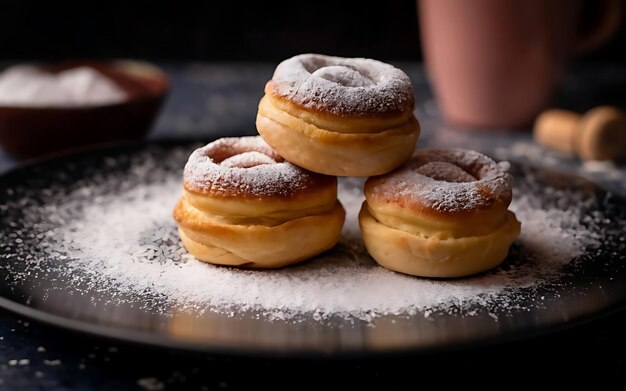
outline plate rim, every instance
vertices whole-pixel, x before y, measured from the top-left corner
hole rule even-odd
[[[177,340],[142,331],[138,331],[115,326],[105,326],[61,316],[28,306],[0,296],[0,308],[52,327],[86,336],[111,340],[144,347],[172,349],[183,352],[242,357],[243,358],[290,358],[307,359],[332,358],[339,359],[396,357],[401,356],[418,356],[470,350],[534,339],[573,329],[608,318],[613,315],[626,312],[626,298],[611,306],[567,321],[546,326],[513,331],[502,335],[480,337],[470,341],[458,342],[453,345],[436,345],[425,347],[408,346],[390,348],[321,350],[292,348],[288,349],[255,348],[209,344],[205,342]]]

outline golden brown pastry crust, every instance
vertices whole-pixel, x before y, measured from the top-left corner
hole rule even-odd
[[[337,200],[337,182],[335,178],[309,172],[284,161],[259,137],[221,139],[193,152],[185,168],[183,196],[175,208],[174,217],[178,224],[181,239],[188,251],[202,261],[219,264],[257,268],[267,268],[280,267],[306,259],[333,246],[339,238],[345,214],[342,206]]]
[[[365,59],[351,59],[314,55],[301,55],[285,61],[278,66],[272,80],[267,83],[264,96],[260,101],[256,124],[259,134],[286,159],[309,170],[329,175],[350,176],[370,176],[388,172],[405,162],[412,153],[420,133],[419,124],[413,113],[414,102],[410,81],[402,71],[387,64]]]
[[[512,178],[500,166],[484,155],[471,151],[457,149],[453,150],[421,150],[404,166],[389,174],[368,179],[365,185],[366,201],[363,205],[359,218],[364,240],[370,254],[383,266],[408,274],[432,277],[458,277],[483,271],[496,266],[504,260],[511,244],[519,235],[520,225],[513,213],[507,210],[512,196],[511,184]]]
[[[179,234],[187,250],[199,260],[210,263],[251,268],[274,268],[286,266],[309,258],[333,247],[338,241],[345,216],[344,208],[336,201],[332,209],[325,213],[298,217],[276,225],[264,225],[261,220],[255,224],[251,222],[234,224],[196,209],[183,197],[174,209],[174,216],[179,225]]]

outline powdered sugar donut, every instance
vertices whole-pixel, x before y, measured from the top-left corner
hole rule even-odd
[[[200,260],[212,263],[250,267],[279,267],[305,259],[333,246],[339,237],[345,213],[337,198],[337,178],[313,173],[287,162],[263,141],[261,137],[249,137],[220,139],[194,151],[185,166],[183,183],[184,193],[174,211],[174,216],[179,225],[179,233],[187,249]]]
[[[408,274],[433,277],[457,277],[475,273],[495,267],[503,261],[511,244],[519,235],[520,225],[513,213],[507,210],[512,198],[512,178],[503,168],[488,157],[478,152],[460,149],[444,150],[418,150],[409,162],[392,173],[368,179],[365,185],[366,200],[360,212],[360,223],[365,243],[371,255],[383,266]]]
[[[371,59],[334,57],[315,54],[303,54],[286,60],[278,65],[271,80],[266,84],[265,95],[260,102],[257,118],[257,128],[262,137],[286,159],[312,171],[332,175],[357,176],[367,176],[385,173],[400,165],[410,157],[420,132],[419,124],[413,114],[414,100],[410,79],[403,71],[390,65]]]

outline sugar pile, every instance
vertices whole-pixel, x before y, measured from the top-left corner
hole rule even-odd
[[[420,312],[426,316],[435,311],[460,311],[467,316],[475,312],[477,306],[503,311],[519,308],[524,296],[562,274],[563,268],[591,247],[598,245],[599,235],[591,228],[593,221],[581,222],[580,217],[593,200],[583,192],[574,193],[533,185],[531,173],[518,181],[512,207],[522,224],[522,233],[505,266],[472,278],[453,280],[420,279],[395,273],[379,267],[367,254],[360,239],[357,216],[362,200],[362,179],[345,178],[340,181],[339,198],[348,212],[340,243],[334,249],[300,265],[273,271],[249,271],[210,265],[194,260],[180,245],[171,211],[181,192],[180,171],[161,169],[157,160],[141,157],[123,174],[100,174],[78,183],[69,193],[65,190],[42,192],[47,202],[30,206],[0,205],[5,208],[21,206],[24,210],[23,222],[43,231],[37,237],[37,247],[43,254],[24,256],[33,264],[29,272],[53,268],[78,291],[105,291],[115,298],[141,303],[144,310],[167,313],[173,304],[179,309],[197,315],[209,310],[231,315],[249,310],[271,319],[327,318],[331,316],[369,320],[379,315],[413,315]],[[10,240],[19,247],[24,244],[18,231]]]
[[[28,65],[15,65],[0,73],[0,105],[42,107],[69,107],[91,105],[99,105],[119,103],[126,99],[126,93],[111,80],[91,67],[76,67],[54,74],[46,72],[36,67]]]

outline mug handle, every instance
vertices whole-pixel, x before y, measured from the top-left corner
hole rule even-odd
[[[621,0],[596,0],[599,8],[597,19],[587,33],[579,37],[574,50],[574,54],[583,54],[592,50],[599,46],[609,39],[615,32],[620,25],[622,17],[622,5]]]

